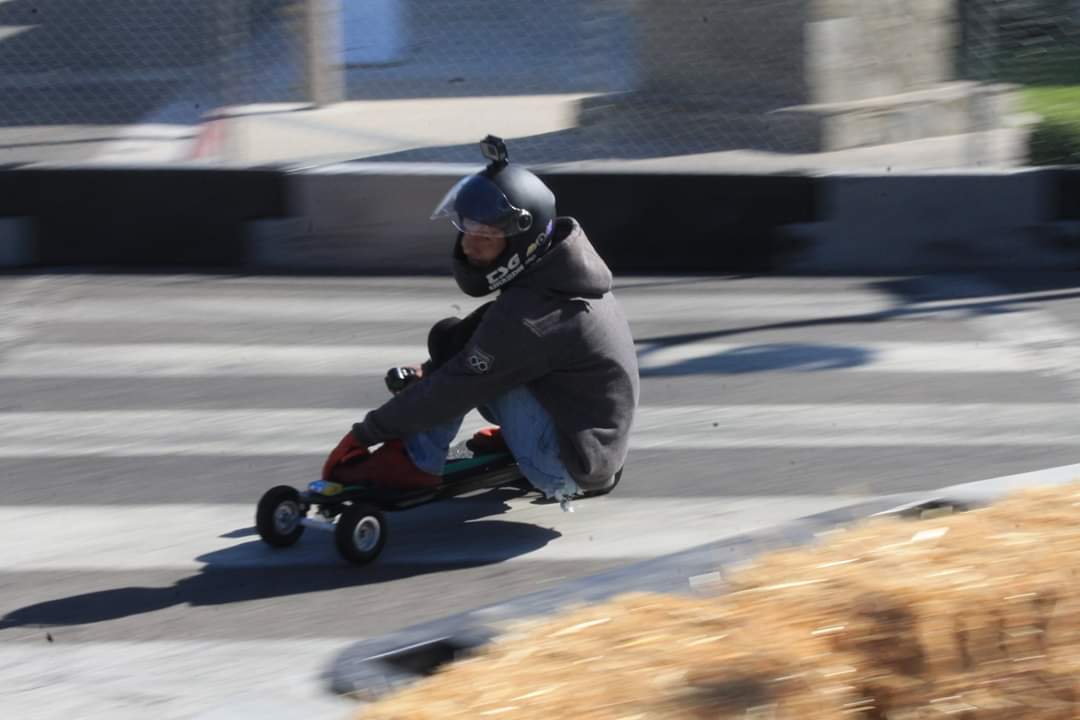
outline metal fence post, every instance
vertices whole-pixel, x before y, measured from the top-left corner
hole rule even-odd
[[[343,101],[346,97],[343,47],[342,0],[305,0],[303,52],[305,99],[315,105],[320,106]]]

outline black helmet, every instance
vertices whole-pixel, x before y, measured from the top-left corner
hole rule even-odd
[[[489,135],[481,144],[484,155],[492,162],[482,172],[462,178],[446,195],[432,214],[431,219],[447,217],[459,232],[453,248],[454,277],[462,291],[474,297],[486,295],[506,285],[523,272],[545,253],[550,243],[551,225],[556,216],[555,195],[536,175],[521,167],[510,165],[505,145],[501,139]],[[461,248],[464,233],[473,230],[477,225],[496,229],[504,235],[507,242],[505,250],[487,267],[476,267],[469,263]]]

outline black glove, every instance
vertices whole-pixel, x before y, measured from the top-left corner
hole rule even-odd
[[[387,373],[385,379],[386,386],[391,393],[396,395],[412,384],[420,380],[424,374],[427,363],[420,367],[399,367],[391,368]]]

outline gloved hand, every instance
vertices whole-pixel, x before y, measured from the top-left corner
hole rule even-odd
[[[422,364],[421,366],[408,366],[391,368],[387,373],[385,379],[386,386],[391,393],[396,395],[402,391],[407,387],[420,380],[425,374],[425,368]]]
[[[333,470],[338,465],[369,454],[368,448],[359,443],[350,430],[342,439],[330,454],[323,466],[322,479],[328,481]]]

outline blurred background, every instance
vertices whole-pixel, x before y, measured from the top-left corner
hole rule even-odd
[[[477,139],[489,131],[513,139],[514,158],[522,162],[565,164],[624,161],[740,169],[964,168],[1076,163],[1080,156],[1080,0],[921,0],[899,4],[842,0],[547,0],[97,0],[0,0],[0,166],[82,163],[305,167],[347,161],[475,161]]]
[[[326,691],[321,672],[356,667],[340,654],[355,643],[540,592],[564,600],[566,585],[600,577],[677,584],[638,565],[722,540],[746,554],[772,543],[739,539],[804,517],[990,479],[998,486],[1080,472],[1080,292],[1080,171],[1012,172],[1014,168],[1080,163],[1080,0],[0,0],[0,170],[0,194],[0,672],[0,718],[241,717],[354,717],[355,705]],[[388,397],[382,380],[388,367],[422,362],[431,323],[471,311],[448,272],[453,228],[428,216],[489,132],[507,139],[512,160],[543,168],[564,213],[578,218],[616,275],[642,367],[642,399],[626,478],[615,495],[570,514],[507,487],[395,516],[381,564],[348,573],[329,538],[313,532],[286,554],[270,552],[251,525],[257,500],[271,486],[310,482],[343,432]],[[462,436],[487,424],[474,413]],[[242,701],[244,714],[217,710]]]

